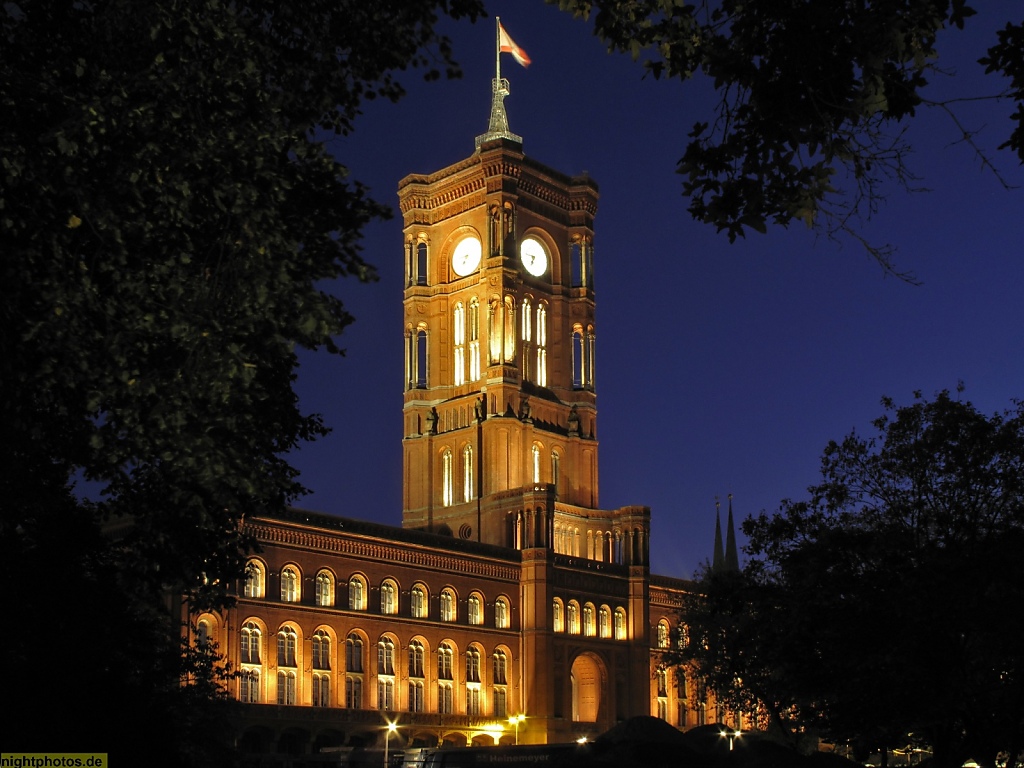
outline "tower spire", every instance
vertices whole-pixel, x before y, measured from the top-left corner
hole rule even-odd
[[[712,572],[716,573],[720,571],[724,568],[725,556],[724,558],[720,513],[720,502],[716,496],[715,507],[716,505],[716,519],[714,549],[712,564]]]
[[[476,137],[475,146],[478,151],[483,142],[501,138],[509,139],[522,145],[522,137],[510,131],[507,116],[504,105],[504,99],[509,93],[509,83],[507,79],[501,77],[500,64],[500,55],[503,50],[509,52],[525,67],[530,63],[530,59],[521,48],[514,43],[505,31],[500,22],[500,17],[496,17],[495,77],[492,82],[492,101],[488,128],[487,132]]]
[[[732,505],[732,495],[731,492],[728,496],[729,505],[728,510],[727,533],[724,566],[726,571],[739,571],[739,565],[736,538],[734,524]]]

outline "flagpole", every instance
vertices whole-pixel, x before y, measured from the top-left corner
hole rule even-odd
[[[501,78],[500,73],[500,17],[496,17],[496,72],[495,87],[498,87]]]

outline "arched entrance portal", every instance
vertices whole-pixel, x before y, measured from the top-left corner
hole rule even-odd
[[[571,670],[572,720],[576,722],[598,722],[601,714],[602,695],[604,691],[604,671],[603,666],[597,657],[588,653],[579,655],[574,661]]]

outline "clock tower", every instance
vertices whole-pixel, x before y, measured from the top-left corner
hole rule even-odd
[[[508,92],[508,80],[494,79],[489,130],[476,138],[476,151],[468,158],[429,175],[410,174],[398,184],[405,243],[404,333],[405,337],[405,387],[403,417],[403,526],[517,549],[548,548],[557,553],[622,564],[646,564],[649,511],[641,506],[606,512],[598,509],[598,455],[595,368],[594,224],[599,187],[587,174],[567,176],[524,155],[522,139],[509,131],[503,100]]]

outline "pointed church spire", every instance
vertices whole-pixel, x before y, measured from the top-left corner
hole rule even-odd
[[[500,23],[500,17],[496,17],[496,73],[492,83],[492,102],[489,123],[487,132],[476,137],[475,144],[477,151],[483,142],[501,138],[509,139],[522,145],[522,137],[512,133],[509,129],[507,116],[504,105],[504,99],[509,93],[509,81],[501,77],[500,66],[500,55],[503,50],[511,53],[525,68],[530,62],[529,57],[511,39]]]
[[[714,549],[712,565],[712,572],[715,573],[719,572],[723,569],[725,560],[723,552],[723,547],[721,526],[720,513],[720,503],[716,496],[716,520]]]
[[[732,504],[732,493],[728,494],[729,505],[728,510],[727,535],[724,564],[725,571],[739,571],[739,565],[736,538],[734,524]]]

